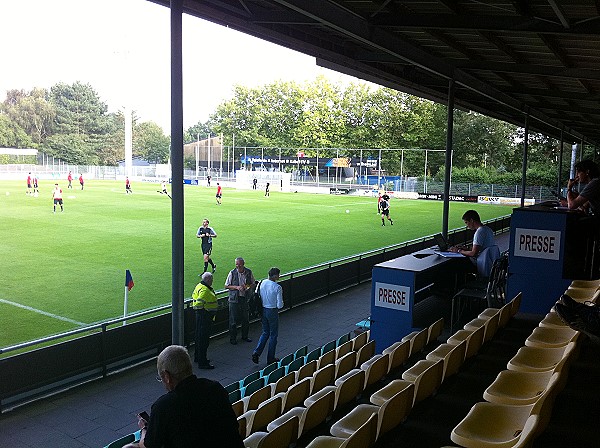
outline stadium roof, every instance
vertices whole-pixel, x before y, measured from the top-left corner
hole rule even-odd
[[[522,126],[528,112],[530,129],[557,138],[564,129],[565,141],[586,142],[598,146],[600,139],[600,1],[580,0],[335,0],[184,0],[184,12],[240,31],[315,57],[318,65],[439,102],[446,103],[450,78],[455,80],[455,105]],[[151,0],[168,7],[169,1]]]

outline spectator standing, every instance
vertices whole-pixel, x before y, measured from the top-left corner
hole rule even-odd
[[[197,362],[200,369],[214,369],[214,367],[207,358],[207,351],[209,344],[212,325],[215,318],[218,307],[217,296],[212,286],[213,282],[213,273],[203,272],[201,281],[194,290],[192,296],[192,304],[195,311],[196,322],[195,343],[195,354],[194,361]]]
[[[210,187],[211,185],[211,176],[209,176],[211,175],[207,176],[207,186]]]
[[[81,186],[81,190],[85,189],[84,188],[84,179],[82,174],[80,174],[79,178],[79,182]]]
[[[262,316],[261,320],[262,328],[262,332],[257,345],[252,354],[252,361],[257,364],[268,340],[269,346],[267,354],[267,365],[280,360],[275,357],[278,334],[278,310],[283,309],[283,303],[282,286],[275,282],[279,281],[280,270],[276,267],[272,267],[268,273],[268,279],[259,282],[258,291],[262,304]]]
[[[209,264],[211,265],[213,274],[216,270],[216,264],[212,260],[210,256],[212,252],[212,239],[217,237],[217,235],[212,227],[209,227],[209,220],[205,218],[203,221],[202,226],[198,229],[197,233],[197,237],[202,239],[201,247],[203,255],[204,263],[204,272],[206,272]]]
[[[38,177],[35,173],[33,176],[33,188],[34,196],[37,197],[39,193],[38,184]]]
[[[257,179],[255,176],[253,179],[253,187],[252,187],[255,191],[257,188]]]
[[[139,442],[126,445],[126,448],[178,448],[201,447],[244,448],[236,417],[229,401],[227,392],[219,383],[205,378],[198,378],[193,374],[191,360],[185,348],[180,346],[170,345],[159,354],[157,361],[158,377],[168,392],[156,400],[152,406],[149,421],[139,418],[138,425],[142,430],[141,438]]]
[[[131,185],[130,181],[128,177],[126,177],[125,184],[126,195],[127,194],[132,194]]]
[[[73,178],[72,173],[73,172],[69,171],[67,179],[68,181],[68,189],[72,189],[72,182]]]
[[[267,182],[266,184],[265,191],[265,197],[270,196],[270,183]]]
[[[252,339],[248,337],[249,327],[249,317],[248,300],[251,298],[255,284],[255,279],[251,270],[245,267],[245,260],[241,257],[235,258],[235,269],[229,272],[225,284],[225,288],[229,290],[228,302],[229,304],[229,328],[230,344],[237,345],[237,325],[241,323],[241,340],[252,343]]]

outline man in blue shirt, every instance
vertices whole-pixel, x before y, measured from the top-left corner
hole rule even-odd
[[[283,309],[282,287],[278,283],[280,272],[279,268],[274,267],[270,269],[268,274],[269,278],[261,282],[256,293],[259,293],[263,308],[261,321],[262,325],[262,333],[258,341],[257,347],[253,350],[252,361],[257,364],[268,340],[269,344],[267,359],[267,365],[279,360],[275,356],[278,333],[278,310]]]

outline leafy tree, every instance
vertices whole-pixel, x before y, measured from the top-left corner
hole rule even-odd
[[[85,134],[66,134],[58,133],[48,138],[45,142],[44,149],[46,153],[53,156],[77,165],[93,165],[98,163],[98,158],[94,153],[92,149],[92,145]]]
[[[10,119],[17,124],[29,135],[36,146],[39,146],[49,134],[55,114],[55,110],[52,104],[48,100],[48,93],[46,89],[34,88],[28,93],[24,91],[12,90],[7,93],[7,97],[3,105],[3,109]]]
[[[10,119],[6,114],[0,113],[0,147],[30,148],[34,145],[31,139],[21,127],[16,123],[10,120]]]
[[[76,82],[71,85],[60,83],[50,88],[50,101],[54,106],[56,112],[53,129],[58,137],[45,144],[49,151],[60,152],[64,161],[76,163],[81,160],[85,160],[91,163],[100,159],[98,155],[101,151],[105,136],[110,129],[110,121],[107,114],[107,107],[105,103],[101,102],[99,96],[90,85]],[[62,146],[69,142],[76,144],[72,152]]]
[[[139,155],[143,157],[150,162],[161,163],[166,163],[169,157],[170,143],[169,137],[165,136],[162,128],[152,121],[137,124],[134,129],[133,144],[134,154]]]

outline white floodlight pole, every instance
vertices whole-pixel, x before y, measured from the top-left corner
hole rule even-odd
[[[317,147],[316,156],[316,173],[317,187],[319,187],[319,150]]]
[[[129,106],[124,106],[125,136],[125,176],[131,176],[132,164],[132,112]]]
[[[211,135],[212,134],[208,133],[207,150],[208,159],[207,162],[207,176],[210,175],[211,170],[212,166],[211,153]]]
[[[382,151],[380,147],[378,157],[378,191],[381,187],[381,168],[382,170],[381,161],[381,155]]]
[[[235,168],[235,134],[233,134],[232,137],[232,151],[234,160],[233,167],[233,171]],[[229,158],[228,160],[228,171],[229,169]]]
[[[197,141],[195,154],[196,162],[196,179],[198,179],[199,175],[199,161],[200,145],[199,132],[197,135]]]
[[[220,176],[222,176],[223,172],[223,135],[221,132],[220,139]]]
[[[424,192],[427,193],[427,167],[428,151],[429,150],[425,149],[425,157],[424,176]]]

